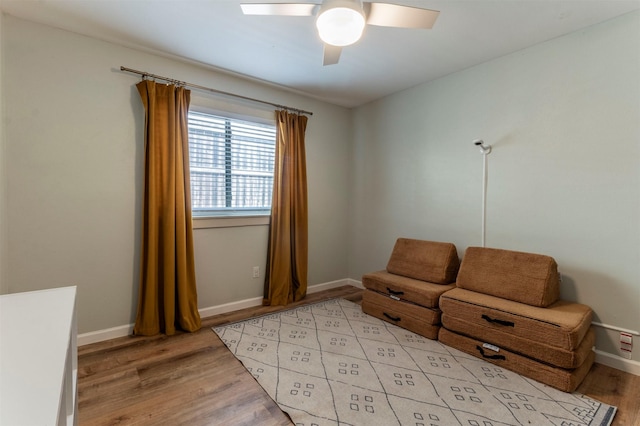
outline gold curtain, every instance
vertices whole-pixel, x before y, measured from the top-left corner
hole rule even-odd
[[[304,298],[307,290],[308,228],[307,186],[305,145],[304,145],[307,116],[292,114],[285,111],[276,111],[276,123],[277,127],[273,192],[272,198],[271,219],[268,244],[267,265],[263,305],[284,305]]]
[[[190,91],[184,88],[144,80],[136,85],[145,109],[145,160],[143,214],[141,253],[141,271],[139,287],[138,308],[134,331],[135,335],[153,335],[163,332],[169,335],[174,334],[177,327],[189,332],[198,330],[201,326],[197,305],[191,210],[187,117],[190,100]]]

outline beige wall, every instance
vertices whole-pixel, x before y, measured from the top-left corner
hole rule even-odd
[[[121,65],[227,91],[312,111],[307,133],[307,151],[310,218],[309,243],[309,283],[313,285],[347,278],[347,247],[348,199],[347,192],[349,143],[351,136],[351,111],[272,87],[229,76],[196,66],[6,16],[3,20],[3,87],[7,189],[3,202],[8,201],[6,216],[9,222],[7,264],[8,291],[16,292],[71,285],[78,285],[79,332],[84,333],[133,323],[137,293],[142,177],[143,109],[134,86],[140,77],[118,71]],[[252,266],[260,265],[263,272],[266,256],[266,226],[195,230],[196,270],[200,309],[262,296],[263,280],[252,278]],[[220,99],[213,103],[222,108],[243,111],[262,108]],[[212,103],[208,95],[194,92],[192,105]]]
[[[596,321],[638,331],[640,327],[640,127],[640,13],[633,13],[419,86],[356,109],[354,122],[350,277],[359,278],[363,273],[384,267],[396,238],[402,236],[454,242],[461,257],[467,247],[481,245],[482,156],[472,142],[477,137],[494,146],[489,158],[489,178],[487,200],[487,246],[547,254],[556,258],[564,278],[561,297],[593,306]],[[617,354],[617,333],[598,330],[598,349]]]
[[[384,267],[395,238],[403,236],[455,242],[461,255],[466,247],[480,244],[482,157],[470,141],[479,137],[495,147],[489,158],[487,246],[550,254],[556,258],[564,277],[562,297],[591,305],[599,322],[637,330],[640,326],[640,159],[640,42],[637,36],[640,14],[634,13],[413,88],[351,111],[271,87],[191,65],[6,16],[1,20],[2,129],[0,175],[0,242],[9,249],[0,257],[1,290],[15,292],[77,284],[80,333],[127,325],[134,319],[138,272],[143,111],[134,87],[137,77],[117,71],[123,65],[313,111],[307,133],[310,218],[310,285],[346,278],[360,279],[363,273]],[[265,267],[266,226],[195,230],[199,306],[203,308],[261,296],[263,281],[251,278],[251,266]],[[598,348],[616,355],[616,333],[598,330]],[[194,104],[211,102],[206,96],[194,96]],[[224,108],[248,108],[221,100]]]
[[[5,210],[6,206],[5,189],[5,185],[6,181],[5,177],[4,118],[3,110],[4,98],[0,94],[0,294],[4,294],[9,292],[8,283],[5,277],[6,269],[5,265],[7,240],[6,235],[6,225]],[[3,32],[2,27],[2,12],[0,12],[0,93],[4,92],[2,75],[3,67],[3,47],[2,36]]]

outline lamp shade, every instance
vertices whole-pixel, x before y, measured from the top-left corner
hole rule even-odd
[[[336,0],[332,1],[325,1],[318,17],[316,23],[320,38],[326,43],[335,46],[347,46],[358,41],[362,34],[365,24],[365,19],[360,1],[353,1]]]

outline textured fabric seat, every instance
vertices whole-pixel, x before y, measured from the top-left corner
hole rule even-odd
[[[463,257],[455,288],[441,296],[440,303],[442,327],[437,338],[445,344],[566,392],[574,391],[589,370],[594,360],[595,333],[591,329],[592,311],[589,306],[559,299],[559,283],[556,261],[548,256],[497,249],[469,247]]]
[[[470,335],[493,344],[562,368],[575,368],[586,359],[587,352],[591,351],[595,340],[593,333],[585,340],[591,326],[592,310],[586,305],[568,302],[560,300],[546,308],[536,307],[498,298],[493,296],[456,288],[441,297],[442,323],[447,329],[459,333]]]
[[[573,392],[585,378],[595,360],[595,354],[594,350],[589,350],[583,363],[572,369],[560,368],[508,350],[502,349],[498,352],[487,347],[487,343],[482,340],[456,333],[442,327],[439,331],[439,341],[444,344],[487,361],[491,363],[565,392]]]
[[[392,323],[428,338],[437,339],[440,322],[439,298],[442,294],[455,287],[454,283],[459,266],[459,261],[455,244],[403,238],[399,238],[395,244],[386,269],[363,275],[362,283],[365,288],[362,304],[363,312]]]
[[[364,275],[362,279],[363,285],[366,289],[372,290],[385,295],[392,300],[399,300],[413,303],[428,308],[438,308],[440,296],[447,291],[455,288],[455,284],[437,284],[429,282],[390,273],[386,271],[378,271]]]

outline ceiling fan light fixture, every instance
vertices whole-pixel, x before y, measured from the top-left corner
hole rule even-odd
[[[363,32],[365,25],[365,18],[360,1],[346,0],[326,0],[323,5],[316,21],[316,24],[320,38],[326,43],[335,46],[341,47],[350,45],[359,40]]]

